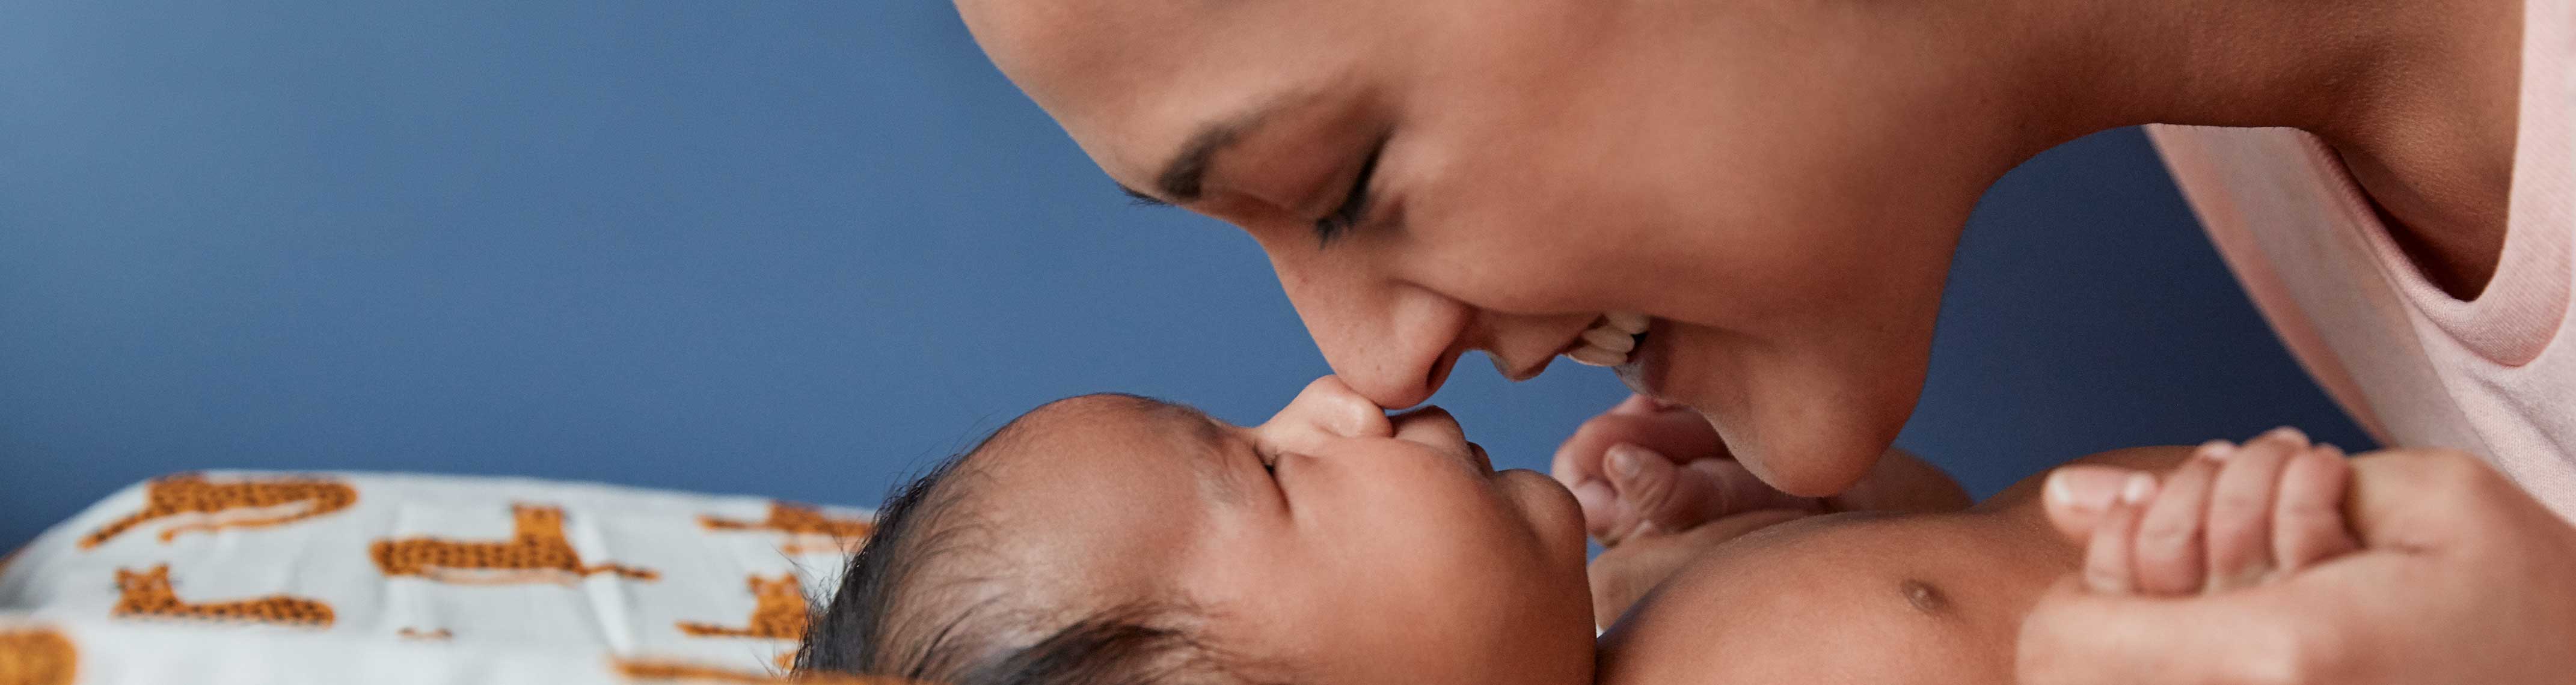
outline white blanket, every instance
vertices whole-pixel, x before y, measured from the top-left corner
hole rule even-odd
[[[730,682],[776,674],[803,629],[807,605],[833,588],[843,557],[869,530],[864,511],[811,507],[760,499],[517,479],[350,473],[288,474],[230,472],[166,477],[124,489],[53,528],[0,565],[0,684],[250,683],[522,683],[657,682],[679,675]],[[58,679],[33,670],[56,660],[70,666]]]

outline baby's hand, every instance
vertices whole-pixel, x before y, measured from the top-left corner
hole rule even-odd
[[[2217,440],[2200,446],[2187,462],[2166,476],[2161,485],[2151,474],[2131,473],[2117,496],[2091,520],[2083,570],[2084,582],[2095,592],[2168,596],[2212,593],[2254,586],[2359,548],[2341,509],[2351,474],[2343,452],[2330,445],[2313,445],[2298,431],[2282,427],[2239,446]],[[2051,475],[2053,490],[2059,478],[2103,477],[2103,473],[2083,474],[2086,469],[2120,471],[2111,467],[2073,466]],[[2062,529],[2075,527],[2061,507],[2051,506],[2051,516]]]

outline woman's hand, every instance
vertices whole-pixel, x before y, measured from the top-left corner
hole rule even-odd
[[[1841,495],[1822,499],[1794,497],[1767,486],[1728,454],[1722,441],[1701,415],[1687,408],[1666,406],[1642,396],[1635,396],[1582,425],[1556,453],[1551,473],[1574,492],[1582,507],[1590,535],[1613,549],[1629,538],[1657,533],[1678,533],[1734,514],[1777,509],[1809,512],[1872,510],[1905,511],[1949,511],[1965,508],[1970,502],[1964,491],[1944,473],[1910,454],[1892,448],[1862,481]]]
[[[2349,685],[2455,683],[2494,685],[2567,682],[2576,671],[2576,530],[2471,455],[2445,450],[2395,450],[2355,458],[2346,513],[2364,548],[2261,586],[2183,599],[2097,593],[2071,578],[2051,590],[2024,621],[2018,651],[2019,680],[2025,685],[2307,683]],[[2046,497],[2052,519],[2077,519],[2113,496],[2105,479],[2101,488]]]

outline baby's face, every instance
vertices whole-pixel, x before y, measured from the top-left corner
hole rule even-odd
[[[1013,423],[976,457],[975,506],[1006,541],[996,548],[1015,605],[1095,610],[1132,602],[1175,603],[1208,620],[1195,629],[1251,679],[1351,683],[1582,683],[1590,681],[1593,647],[1581,516],[1572,496],[1547,477],[1525,471],[1496,472],[1445,413],[1433,410],[1391,417],[1331,377],[1316,382],[1268,423],[1252,427],[1229,426],[1188,408],[1124,396],[1088,396],[1053,403]]]

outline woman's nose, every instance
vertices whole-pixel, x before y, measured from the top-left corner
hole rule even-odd
[[[1424,403],[1437,391],[1467,346],[1473,311],[1461,303],[1418,286],[1392,283],[1373,288],[1354,283],[1300,279],[1282,271],[1283,284],[1316,345],[1348,389],[1378,406],[1401,409]]]

